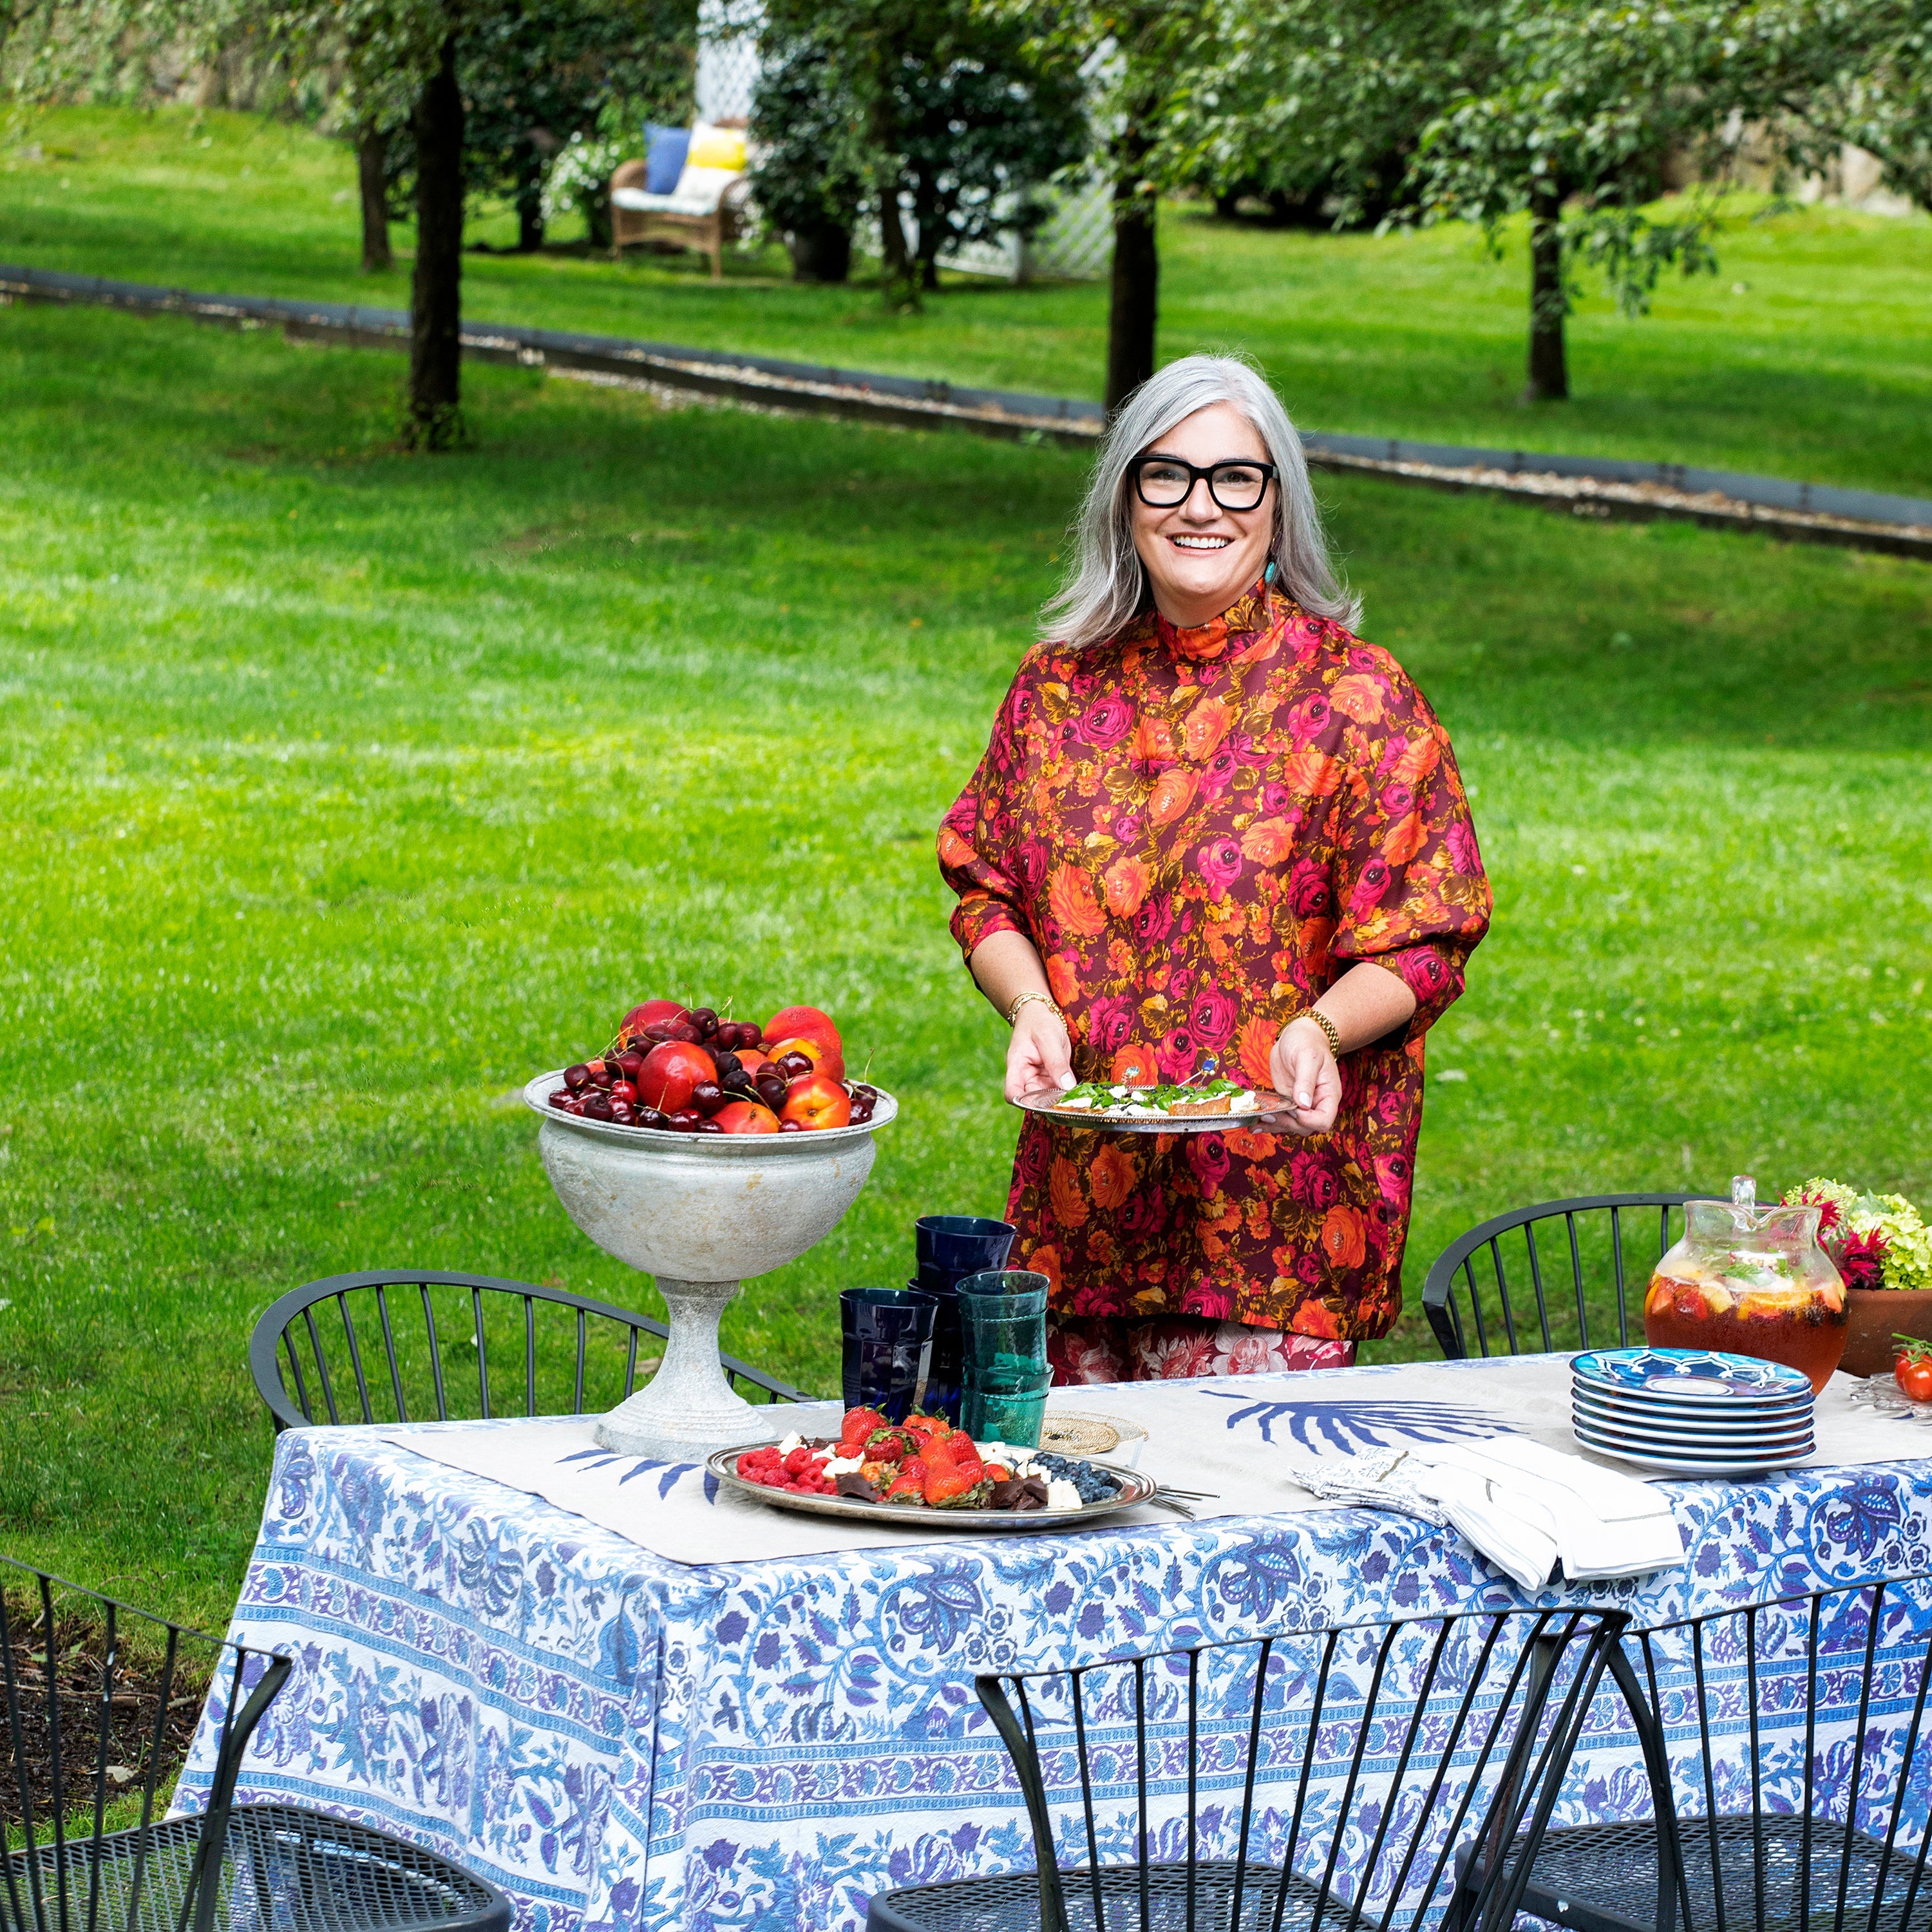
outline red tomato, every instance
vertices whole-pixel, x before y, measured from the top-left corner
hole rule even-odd
[[[1921,1357],[1914,1358],[1901,1358],[1896,1364],[1894,1371],[1896,1382],[1907,1398],[1915,1402],[1932,1402],[1932,1358]]]

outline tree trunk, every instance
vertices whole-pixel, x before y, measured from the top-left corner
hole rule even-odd
[[[524,142],[518,161],[515,204],[518,218],[518,252],[531,253],[539,251],[544,245],[545,231],[542,200],[545,158],[532,137]]]
[[[356,144],[362,217],[362,265],[364,272],[385,272],[393,266],[388,227],[386,170],[388,135],[384,132],[366,129],[358,134]]]
[[[1531,317],[1526,402],[1564,400],[1568,397],[1564,324],[1567,301],[1563,279],[1560,228],[1562,196],[1560,188],[1553,186],[1532,196],[1530,248],[1532,267]]]
[[[464,112],[456,76],[456,38],[453,32],[444,41],[438,68],[425,84],[415,105],[413,122],[417,151],[417,236],[412,292],[412,332],[406,438],[413,446],[440,451],[461,440],[460,397],[461,242],[464,206],[463,156]]]
[[[1115,184],[1114,202],[1114,248],[1112,273],[1106,406],[1110,413],[1117,410],[1130,393],[1154,373],[1157,314],[1158,262],[1155,200],[1137,192],[1141,171],[1137,166],[1124,170]]]
[[[921,307],[919,266],[907,248],[900,202],[902,179],[896,169],[882,172],[880,196],[880,220],[882,264],[883,296],[887,307],[895,310],[914,310]]]

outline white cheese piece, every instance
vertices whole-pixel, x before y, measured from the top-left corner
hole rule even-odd
[[[1230,1112],[1234,1114],[1248,1114],[1259,1111],[1260,1104],[1256,1093],[1248,1090],[1235,1096],[1231,1102]]]
[[[804,1439],[800,1433],[794,1432],[784,1437],[777,1445],[779,1456],[782,1458],[803,1445]]]
[[[842,1458],[835,1454],[827,1459],[823,1467],[824,1473],[828,1477],[835,1478],[842,1474],[860,1471],[864,1459],[858,1455],[848,1458]]]
[[[1095,1104],[1090,1098],[1080,1097],[1063,1100],[1057,1103],[1060,1110],[1070,1111],[1090,1109]]]
[[[1078,1491],[1072,1483],[1063,1478],[1054,1478],[1048,1484],[1048,1498],[1046,1507],[1049,1510],[1078,1510],[1082,1505]]]

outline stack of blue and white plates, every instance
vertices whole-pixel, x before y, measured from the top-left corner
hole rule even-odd
[[[1813,1388],[1806,1375],[1783,1364],[1731,1353],[1646,1347],[1585,1352],[1573,1359],[1573,1426],[1579,1442],[1596,1452],[1643,1468],[1721,1478],[1786,1468],[1801,1465],[1814,1454]]]

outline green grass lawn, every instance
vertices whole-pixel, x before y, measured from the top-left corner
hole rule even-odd
[[[1572,401],[1522,406],[1527,272],[1520,237],[1498,262],[1465,229],[1382,238],[1294,234],[1223,224],[1196,208],[1169,208],[1162,226],[1162,354],[1233,346],[1256,355],[1304,425],[1328,430],[1676,460],[1915,494],[1932,494],[1932,223],[1811,208],[1761,219],[1742,207],[1719,242],[1720,274],[1664,285],[1650,318],[1631,322],[1592,297],[1571,326]],[[40,117],[0,157],[0,260],[202,289],[406,304],[408,262],[380,278],[359,275],[352,157],[346,146],[279,123],[230,114],[76,109]],[[1100,283],[1014,288],[958,276],[916,316],[888,315],[869,284],[829,290],[789,284],[782,251],[733,258],[718,288],[700,257],[634,256],[620,267],[589,254],[569,228],[543,256],[474,255],[466,260],[466,310],[476,317],[637,336],[1086,397],[1100,394],[1106,334],[1106,289]],[[501,248],[514,238],[509,216],[482,210],[472,236]]]
[[[931,848],[1048,588],[1083,465],[1074,452],[692,408],[493,368],[469,372],[476,447],[440,460],[391,453],[398,358],[94,311],[0,311],[0,1512],[9,1552],[209,1622],[224,1616],[252,1541],[271,1447],[243,1360],[248,1328],[276,1293],[331,1271],[386,1265],[479,1269],[656,1306],[572,1228],[550,1195],[514,1088],[602,1040],[632,999],[666,992],[764,1014],[793,998],[826,1005],[904,1109],[854,1210],[819,1250],[751,1287],[726,1320],[728,1346],[812,1388],[836,1386],[836,1290],[905,1279],[917,1213],[998,1210],[1015,1130],[998,1091],[1003,1032],[958,965]],[[1820,1170],[1932,1195],[1924,1110],[1932,897],[1932,571],[1915,563],[1655,525],[1585,526],[1526,508],[1346,478],[1324,485],[1367,622],[1417,674],[1455,736],[1497,890],[1496,928],[1435,1039],[1408,1284],[1461,1227],[1507,1204],[1600,1188],[1718,1184],[1747,1166],[1770,1189]],[[1431,1351],[1414,1311],[1379,1358]]]

